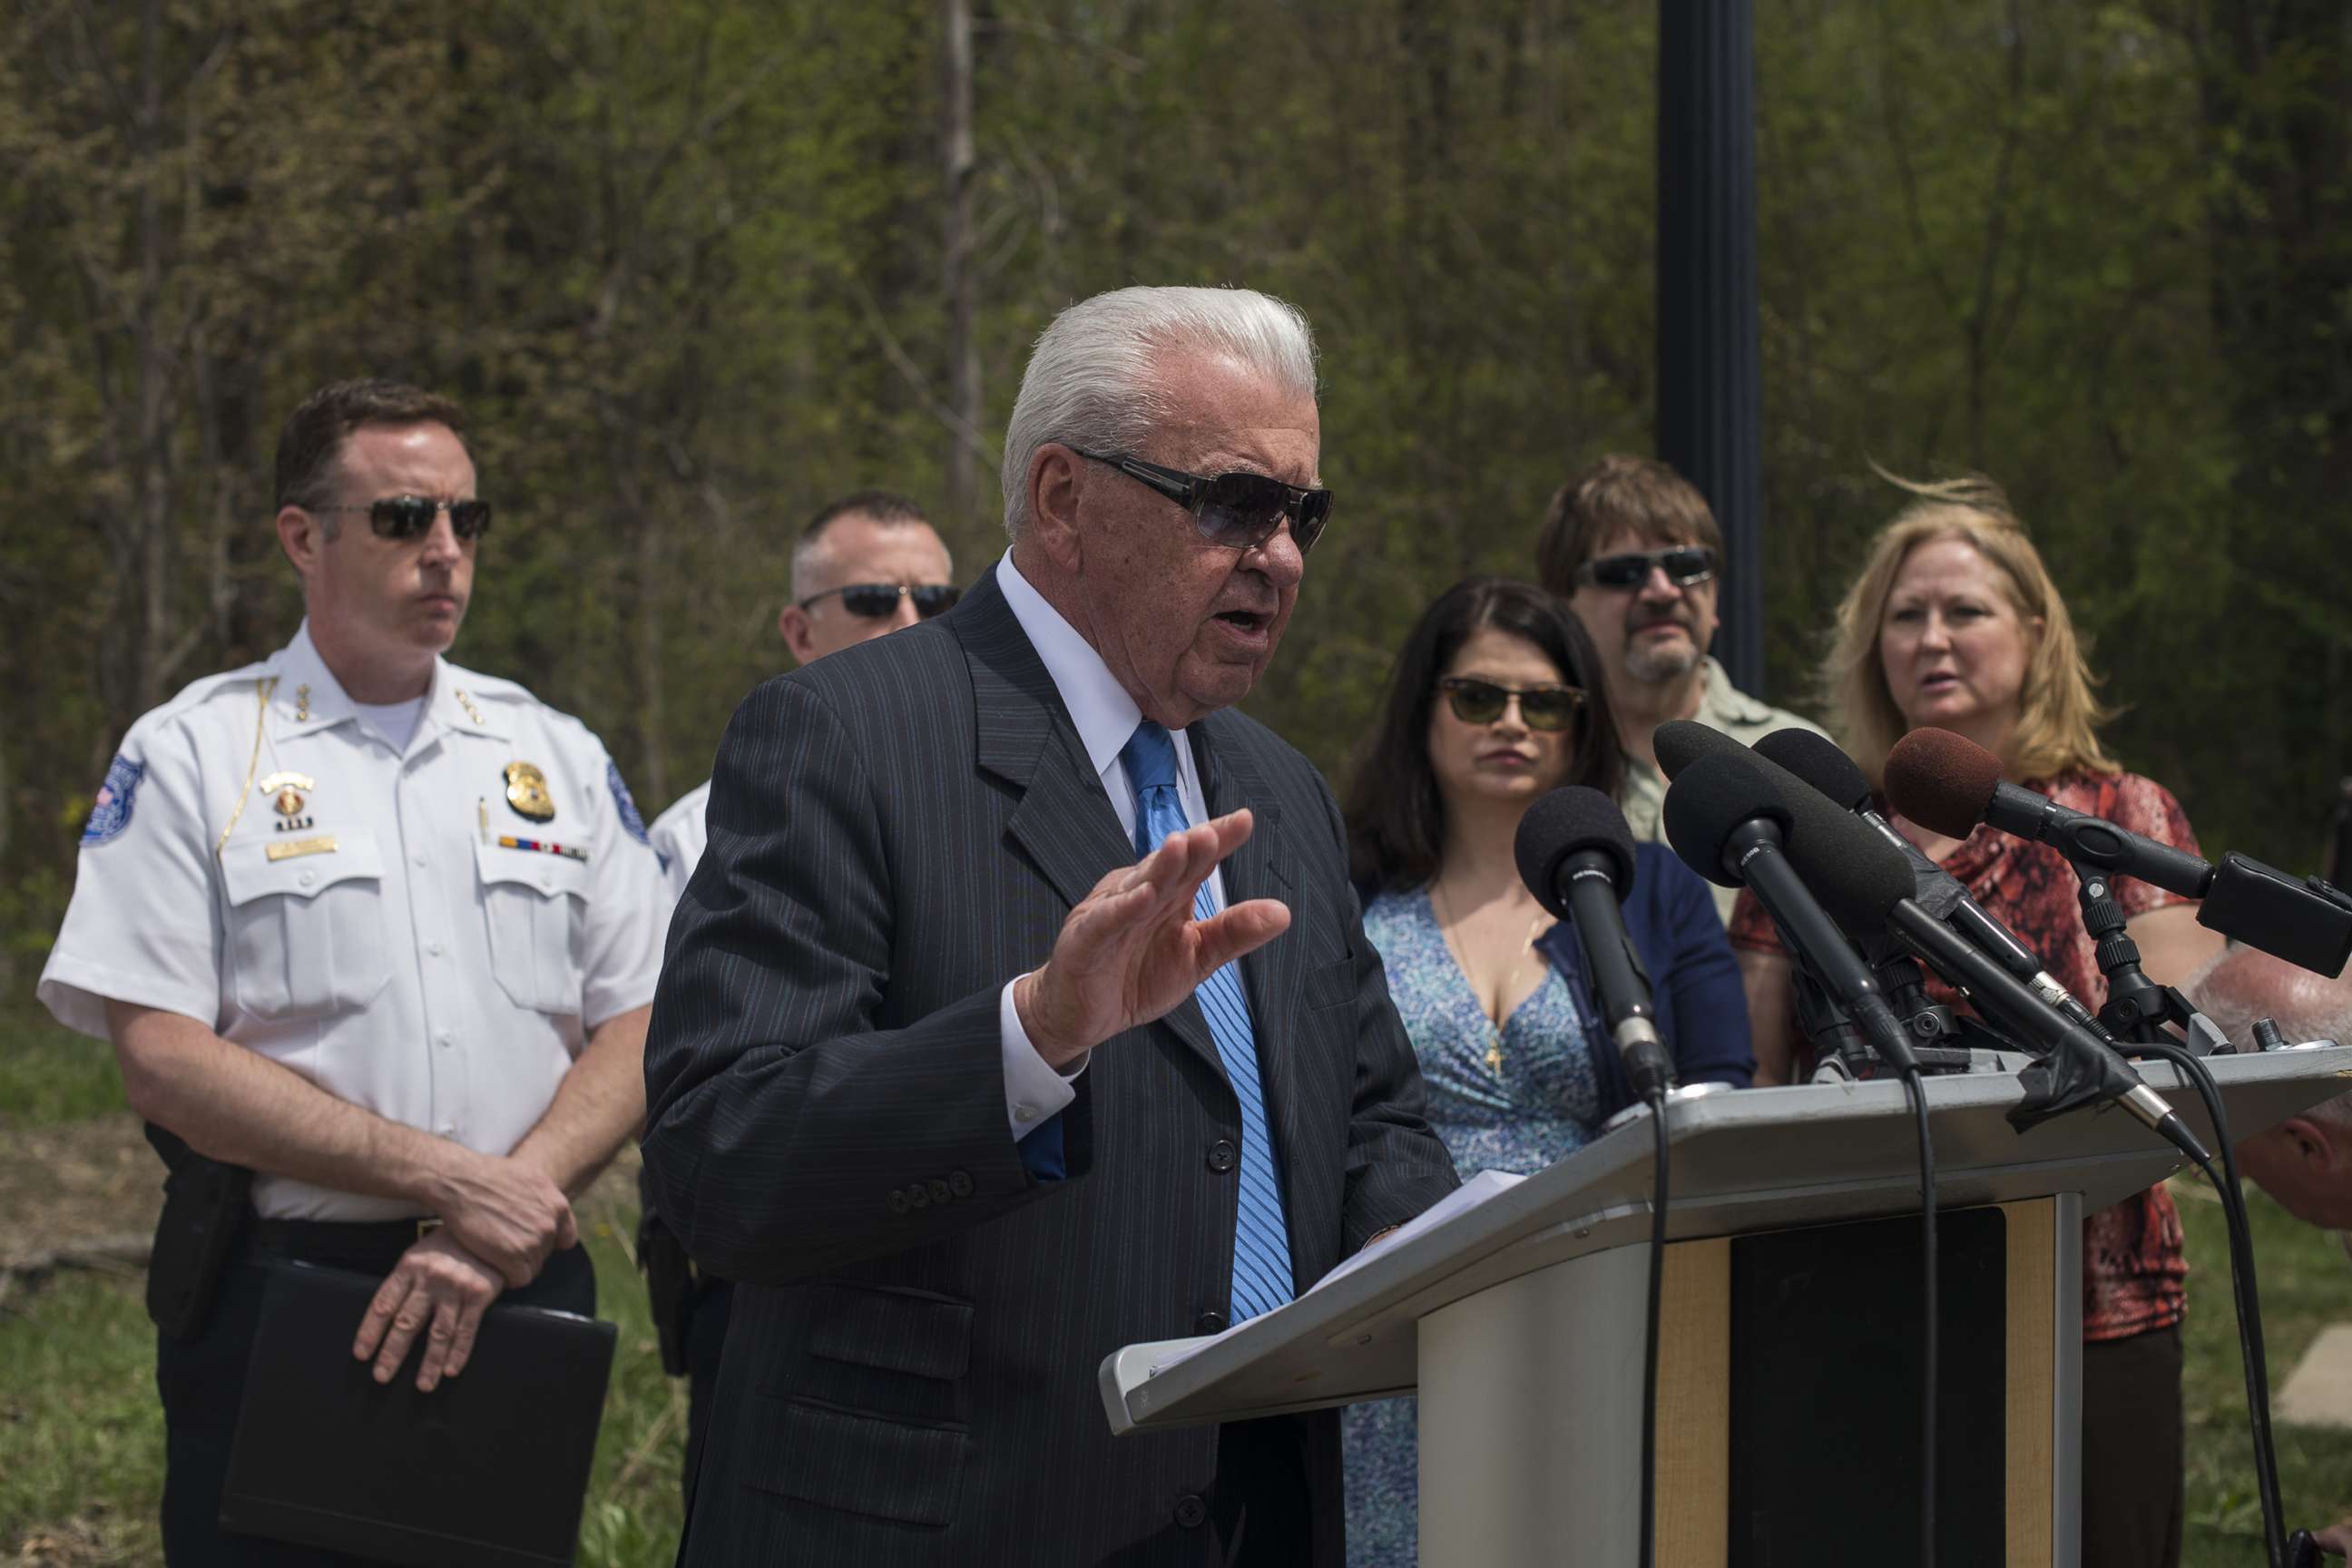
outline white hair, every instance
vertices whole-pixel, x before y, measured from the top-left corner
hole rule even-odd
[[[1153,376],[1154,354],[1174,347],[1230,355],[1279,386],[1285,395],[1312,400],[1316,390],[1316,351],[1309,325],[1298,309],[1262,292],[1230,288],[1131,287],[1093,296],[1057,314],[1034,343],[1007,428],[1001,478],[1007,535],[1017,541],[1027,521],[1029,468],[1037,448],[1055,441],[1104,452],[1133,452],[1168,414],[1164,394]]]

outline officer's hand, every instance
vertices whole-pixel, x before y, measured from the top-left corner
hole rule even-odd
[[[1180,1005],[1214,971],[1286,930],[1290,911],[1276,900],[1252,900],[1223,910],[1208,921],[1192,920],[1193,896],[1215,866],[1250,837],[1254,819],[1245,808],[1175,835],[1137,864],[1108,874],[1066,918],[1047,963],[1014,984],[1014,1003],[1023,1027],[1041,1058],[1058,1069],[1119,1031],[1156,1020]]]
[[[519,1288],[535,1279],[550,1255],[573,1246],[577,1239],[576,1222],[567,1197],[554,1181],[534,1166],[510,1158],[467,1153],[454,1173],[445,1178],[437,1211],[446,1226],[470,1255],[495,1268],[509,1287]]]
[[[374,1359],[373,1376],[379,1384],[388,1384],[397,1373],[421,1330],[427,1333],[416,1379],[417,1389],[429,1393],[444,1376],[457,1376],[468,1361],[483,1313],[503,1289],[498,1274],[457,1242],[445,1226],[415,1243],[402,1257],[366,1310],[352,1350],[356,1360]]]

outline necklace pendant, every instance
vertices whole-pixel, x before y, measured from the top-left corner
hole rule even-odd
[[[1503,1069],[1503,1055],[1499,1039],[1490,1044],[1486,1055],[1486,1064],[1490,1072],[1499,1077]]]

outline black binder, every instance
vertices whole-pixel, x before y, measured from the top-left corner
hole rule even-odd
[[[416,1349],[393,1382],[381,1385],[351,1351],[363,1312],[381,1282],[364,1274],[295,1263],[274,1266],[266,1287],[253,1362],[234,1439],[220,1520],[225,1529],[416,1568],[533,1568],[571,1563],[617,1337],[614,1324],[542,1309],[494,1305],[486,1312],[465,1372],[425,1394],[415,1388]]]

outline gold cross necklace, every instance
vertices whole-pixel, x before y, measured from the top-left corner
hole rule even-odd
[[[1437,880],[1433,879],[1428,887],[1433,912],[1439,921],[1442,940],[1449,929],[1464,937],[1456,945],[1454,956],[1456,966],[1476,1001],[1465,955],[1467,952],[1466,934],[1450,910],[1450,901],[1443,899]],[[1504,982],[1501,994],[1507,1000],[1515,994],[1528,957],[1536,952],[1536,943],[1549,922],[1548,914],[1539,912],[1529,925],[1524,943]],[[1480,1016],[1486,1023],[1489,1039],[1485,1059],[1489,1072],[1500,1079],[1504,1064],[1502,1026],[1480,1004]],[[1511,1010],[1507,1002],[1505,1023]]]

